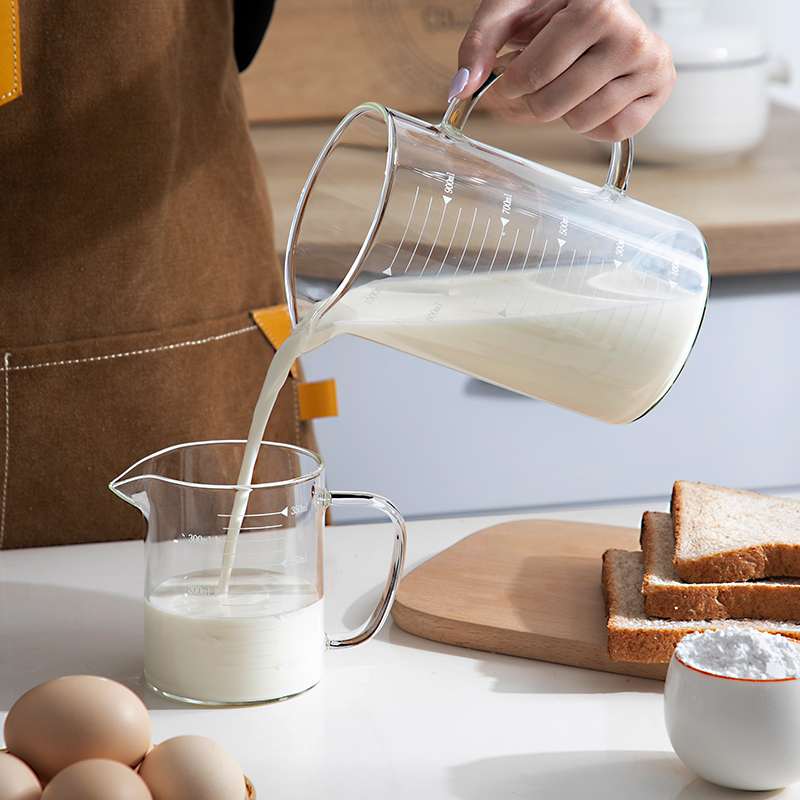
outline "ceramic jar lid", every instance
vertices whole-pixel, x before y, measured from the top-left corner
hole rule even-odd
[[[769,57],[768,46],[765,38],[756,30],[742,26],[712,25],[705,20],[705,4],[699,0],[657,0],[655,7],[656,20],[652,27],[670,45],[676,70],[742,67],[765,62]]]

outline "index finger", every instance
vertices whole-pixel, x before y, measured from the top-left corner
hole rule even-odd
[[[498,52],[512,39],[526,8],[532,4],[527,0],[515,0],[510,3],[498,3],[494,0],[483,0],[467,30],[458,52],[458,67],[469,69],[469,78],[457,96],[465,97],[477,90],[492,71]]]

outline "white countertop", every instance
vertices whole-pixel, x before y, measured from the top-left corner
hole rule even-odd
[[[326,652],[324,680],[303,695],[275,704],[239,709],[201,709],[169,702],[148,691],[141,676],[143,543],[124,542],[0,552],[0,708],[3,717],[20,694],[46,680],[65,674],[92,673],[116,679],[136,690],[150,709],[155,742],[190,732],[215,739],[232,751],[255,786],[259,799],[438,800],[500,800],[504,798],[663,798],[671,800],[717,800],[741,795],[699,780],[673,754],[662,719],[663,683],[441,645],[406,634],[390,620],[372,642],[349,650]],[[326,531],[326,611],[329,633],[358,627],[377,600],[388,564],[388,527],[377,525],[337,526]],[[514,518],[552,518],[638,527],[643,510],[665,510],[665,502],[575,509],[539,514],[409,522],[406,571],[477,530]],[[780,793],[782,798],[800,798],[800,783]]]

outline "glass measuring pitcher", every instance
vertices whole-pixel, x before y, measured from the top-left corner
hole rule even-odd
[[[173,699],[208,705],[255,704],[296,695],[321,680],[324,649],[349,647],[371,639],[387,618],[403,570],[406,525],[396,508],[386,499],[362,492],[332,492],[325,487],[324,464],[317,454],[295,446],[262,442],[249,494],[245,517],[237,534],[233,567],[223,587],[221,577],[225,554],[230,551],[228,528],[237,491],[236,480],[244,453],[245,441],[210,441],[174,446],[141,460],[109,484],[112,491],[141,510],[147,521],[146,550],[144,672],[147,683],[156,691]],[[326,636],[323,627],[323,563],[322,540],[325,508],[335,505],[362,506],[383,511],[391,519],[394,546],[388,579],[377,607],[361,629],[348,636]]]
[[[684,366],[702,323],[710,283],[705,243],[698,229],[686,220],[630,199],[625,193],[632,162],[632,141],[614,144],[607,182],[601,188],[467,138],[461,129],[482,92],[502,73],[502,65],[472,99],[452,101],[440,125],[429,124],[371,102],[357,107],[342,120],[320,154],[302,191],[290,230],[285,267],[287,297],[295,326],[315,306],[312,328],[322,341],[344,332],[378,342],[508,388],[611,423],[627,423],[645,414],[664,396]]]

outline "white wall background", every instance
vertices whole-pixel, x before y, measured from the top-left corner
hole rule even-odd
[[[775,101],[800,110],[800,0],[705,0],[706,15],[709,23],[724,25],[741,25],[759,30],[766,38],[773,54],[782,58],[788,63],[791,75],[789,84],[776,84],[772,90]],[[631,4],[646,21],[653,21],[653,0],[632,0]]]

